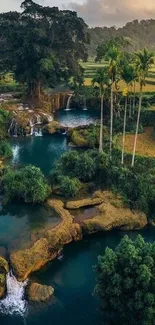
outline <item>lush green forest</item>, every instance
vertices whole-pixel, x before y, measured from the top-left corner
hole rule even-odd
[[[155,22],[154,18],[149,20],[143,20],[141,21],[135,20],[131,22],[128,22],[125,26],[118,28],[114,26],[112,27],[100,27],[90,28],[90,30],[89,30],[91,42],[89,46],[89,55],[91,56],[95,56],[95,52],[98,45],[105,41],[118,37],[123,37],[127,39],[129,41],[130,45],[127,46],[127,49],[131,51],[135,51],[140,50],[146,47],[151,50],[155,50]]]

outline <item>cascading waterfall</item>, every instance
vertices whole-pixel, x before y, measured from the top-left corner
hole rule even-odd
[[[72,97],[72,96],[71,94],[68,98],[66,108],[65,110],[68,111],[70,110],[70,104]]]
[[[30,135],[33,135],[34,133],[34,127],[33,120],[31,118],[29,123],[30,123],[31,132],[30,130]]]
[[[87,109],[87,105],[86,98],[84,98],[84,102],[83,109],[84,110],[86,111]]]
[[[8,130],[9,135],[11,136],[12,134],[13,137],[17,137],[18,135],[18,124],[15,118],[13,118],[11,122],[10,126]]]
[[[47,116],[48,122],[52,122],[53,121],[53,117],[49,115]]]
[[[49,123],[53,121],[53,116],[46,113],[43,113],[42,111],[42,115],[46,116],[47,120]]]
[[[35,129],[34,133],[36,137],[41,137],[42,135],[42,129],[40,128],[36,129]]]
[[[10,136],[13,128],[13,127],[15,119],[13,118],[9,127],[8,132]]]
[[[14,131],[13,136],[16,137],[18,136],[17,131],[18,133],[18,123],[16,122],[14,127]]]
[[[41,124],[42,123],[41,120],[41,116],[37,114],[36,116],[37,120],[37,123],[35,124]]]
[[[1,301],[0,302],[0,312],[7,315],[12,315],[14,314],[24,316],[24,313],[25,315],[27,308],[27,304],[25,299],[24,301],[25,288],[28,282],[28,280],[27,280],[23,282],[18,282],[16,278],[13,274],[11,270],[7,275],[6,281],[7,283],[7,294],[6,298]]]

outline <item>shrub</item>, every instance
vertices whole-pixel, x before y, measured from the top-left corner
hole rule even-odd
[[[11,122],[12,114],[6,110],[0,107],[0,139],[4,139],[8,134],[8,129]]]
[[[44,176],[39,168],[30,165],[22,168],[18,170],[7,169],[3,176],[2,177],[2,185],[3,193],[4,197],[3,198],[5,203],[9,203],[7,202],[15,200],[21,200],[20,199],[27,203],[39,203],[44,202],[47,197],[48,197],[50,193],[50,189],[44,177]]]
[[[55,168],[59,173],[60,174],[64,174],[71,175],[75,176],[75,171],[76,165],[79,159],[79,153],[76,151],[72,151],[72,150],[62,154],[62,156],[60,158],[56,163],[56,168]]]
[[[77,177],[82,181],[86,182],[92,180],[95,175],[96,171],[96,165],[94,160],[89,156],[87,152],[78,156],[80,157],[76,163],[75,168],[75,173],[76,177]]]
[[[12,150],[11,146],[8,142],[4,141],[0,142],[0,157],[2,157],[7,158],[12,156]]]
[[[63,176],[65,177],[62,177],[60,181],[60,185],[59,188],[63,195],[69,197],[69,196],[73,197],[76,196],[79,191],[81,187],[81,185],[80,181],[76,178],[71,178],[67,176]]]
[[[134,242],[126,236],[121,241],[114,251],[108,248],[107,247],[104,256],[98,257],[98,264],[96,268],[98,276],[97,284],[95,288],[95,293],[100,300],[101,305],[101,309],[104,314],[104,319],[107,314],[109,323],[107,324],[123,324],[134,325],[155,324],[154,318],[155,314],[155,279],[154,275],[155,271],[155,243],[146,243],[140,235]]]

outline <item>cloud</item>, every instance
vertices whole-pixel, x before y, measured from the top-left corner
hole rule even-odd
[[[68,8],[77,11],[80,16],[84,18],[88,25],[95,26],[110,26],[115,25],[120,26],[131,20],[136,19],[144,19],[155,18],[155,0],[98,0],[87,0],[82,4],[76,3],[72,3],[72,2],[68,4]]]
[[[155,0],[33,0],[41,5],[58,6],[62,8],[74,10],[78,12],[79,16],[83,17],[87,23],[91,26],[110,26],[115,25],[120,26],[131,20],[136,19],[144,19],[155,18]],[[22,0],[0,0],[1,4],[0,5],[0,12],[15,10],[19,10]]]
[[[0,2],[0,12],[13,11],[19,10],[20,8],[21,0],[0,0],[1,4]]]

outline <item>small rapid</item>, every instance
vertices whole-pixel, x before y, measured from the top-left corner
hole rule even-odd
[[[1,301],[0,302],[0,313],[7,315],[17,315],[24,316],[26,312],[27,308],[27,303],[25,299],[24,300],[25,288],[28,282],[28,280],[27,280],[23,282],[18,282],[16,278],[13,274],[11,270],[7,275],[6,279],[7,285],[7,296]]]

